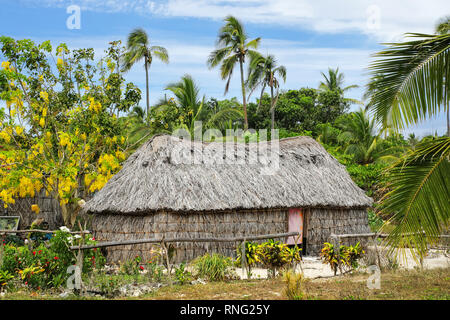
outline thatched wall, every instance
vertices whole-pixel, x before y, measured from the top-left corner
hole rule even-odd
[[[307,255],[318,255],[323,247],[323,243],[331,241],[330,236],[332,233],[337,234],[354,234],[369,233],[370,229],[368,223],[368,215],[366,209],[308,209],[306,213],[304,226],[305,230],[304,235],[307,239]],[[368,239],[364,238],[360,239],[356,238],[349,238],[341,243],[345,245],[354,245],[359,241],[363,244]]]
[[[222,238],[246,235],[258,235],[288,232],[288,209],[267,209],[265,210],[236,210],[223,212],[195,213],[189,213],[161,212],[138,216],[122,215],[102,215],[96,214],[92,216],[91,226],[97,241],[107,241],[149,238],[162,238],[189,237],[193,238],[216,237]],[[307,240],[307,255],[318,255],[325,241],[330,241],[329,237],[331,233],[360,233],[368,231],[367,212],[364,210],[324,209],[307,209],[305,217],[305,236]],[[173,262],[177,263],[191,260],[208,252],[216,252],[229,256],[234,256],[237,243],[177,243]],[[114,262],[125,261],[139,255],[147,260],[152,244],[143,244],[141,245],[134,245],[111,247],[107,249],[107,262]]]
[[[48,223],[50,229],[55,229],[64,224],[63,221],[59,202],[51,197],[46,195],[43,189],[33,197],[28,197],[15,199],[15,204],[10,204],[6,209],[0,200],[0,215],[9,216],[21,216],[19,228],[23,229],[30,225],[37,218],[41,218]],[[31,204],[37,204],[40,209],[39,216],[31,210]]]
[[[212,237],[232,237],[242,235],[256,235],[287,232],[287,210],[252,210],[238,211],[182,214],[161,212],[144,216],[116,215],[94,215],[91,224],[96,239],[100,241],[108,241],[129,239],[183,237],[199,238]],[[177,263],[191,260],[208,252],[216,252],[229,256],[234,255],[237,244],[229,242],[221,243],[191,243],[174,243],[176,249],[174,259]],[[111,247],[107,249],[107,262],[114,262],[125,261],[139,255],[147,260],[152,244],[143,244],[141,245],[134,245]]]

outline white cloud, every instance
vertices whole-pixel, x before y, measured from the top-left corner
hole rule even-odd
[[[421,0],[400,1],[386,0],[348,0],[344,1],[328,0],[275,0],[172,0],[162,1],[140,0],[133,1],[129,0],[42,0],[41,5],[63,7],[73,4],[80,5],[83,10],[110,12],[134,12],[149,17],[153,14],[169,17],[187,17],[219,20],[230,14],[237,16],[247,23],[256,23],[273,24],[293,28],[306,29],[324,33],[336,33],[357,31],[374,37],[380,41],[390,41],[400,38],[405,32],[416,32],[431,33],[437,19],[449,12],[450,6],[448,0],[433,0],[425,2]],[[31,0],[22,0],[22,1],[31,3]]]

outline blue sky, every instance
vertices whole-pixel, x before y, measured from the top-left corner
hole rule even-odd
[[[215,38],[225,16],[231,14],[242,20],[250,37],[262,37],[260,52],[275,54],[279,63],[288,67],[287,80],[282,88],[297,89],[301,87],[317,87],[322,78],[320,72],[325,72],[330,67],[338,67],[345,74],[346,84],[357,84],[361,87],[348,92],[348,97],[361,99],[367,79],[367,67],[370,61],[370,56],[382,47],[379,43],[400,40],[405,32],[416,32],[431,33],[438,18],[450,12],[450,3],[446,0],[431,0],[427,1],[359,0],[334,1],[328,0],[284,0],[280,1],[266,0],[174,0],[160,1],[138,0],[80,0],[76,1],[62,0],[2,0],[0,15],[0,33],[17,39],[28,38],[38,42],[49,40],[54,44],[64,42],[71,48],[90,47],[95,49],[96,55],[101,56],[109,41],[121,39],[125,44],[126,35],[134,28],[141,27],[147,31],[153,44],[167,47],[171,62],[167,65],[155,60],[150,71],[150,95],[152,103],[163,96],[165,85],[178,80],[185,73],[191,74],[197,82],[203,94],[209,97],[223,98],[240,97],[238,71],[232,81],[229,93],[224,97],[224,81],[220,80],[217,69],[209,70],[206,66],[206,58],[214,48]],[[441,135],[446,131],[445,114],[409,129],[421,136],[437,131]],[[81,7],[81,29],[67,29],[66,22],[70,15],[65,11],[72,3]],[[136,66],[124,76],[143,90],[145,85],[144,67]]]

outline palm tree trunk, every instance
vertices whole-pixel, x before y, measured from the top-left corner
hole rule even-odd
[[[241,80],[241,85],[243,100],[244,121],[244,130],[245,132],[248,128],[247,108],[246,103],[244,79],[243,60],[241,56],[240,60],[240,64]]]
[[[274,130],[275,126],[275,110],[274,101],[273,90],[273,86],[271,86],[271,110],[270,108],[271,114],[271,129]]]
[[[149,113],[150,106],[149,103],[149,87],[148,70],[148,65],[147,58],[145,55],[145,63],[146,81],[146,98],[147,112],[147,116]]]

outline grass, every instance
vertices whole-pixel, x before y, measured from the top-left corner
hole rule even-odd
[[[416,270],[381,273],[381,289],[368,290],[366,283],[369,274],[358,274],[335,278],[310,280],[304,281],[304,299],[327,300],[450,300],[450,268],[420,271]],[[211,282],[206,284],[165,286],[150,294],[137,298],[127,298],[123,297],[117,299],[162,299],[205,300],[209,299],[216,300],[226,299],[235,300],[271,300],[286,299],[285,292],[286,285],[282,277],[273,279],[253,280],[236,280],[224,282]],[[57,294],[20,291],[8,293],[0,299],[60,299]],[[103,299],[98,297],[79,297],[71,296],[67,299]]]

